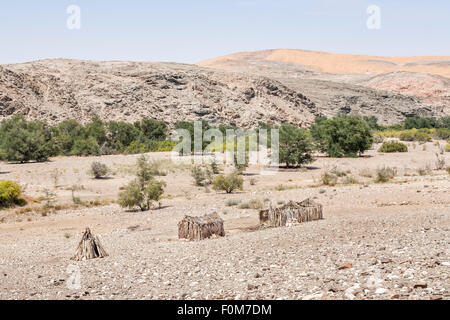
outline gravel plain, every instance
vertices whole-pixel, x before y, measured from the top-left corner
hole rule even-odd
[[[381,155],[371,152],[372,157],[359,159],[318,159],[308,171],[281,171],[275,178],[260,176],[256,172],[245,177],[245,191],[231,195],[217,193],[193,186],[188,171],[176,171],[161,178],[168,182],[168,190],[161,209],[142,213],[125,211],[115,204],[98,207],[61,210],[44,217],[33,212],[18,215],[13,211],[0,212],[0,299],[304,299],[450,299],[450,181],[447,172],[434,170],[425,176],[414,175],[415,170],[434,161],[434,151],[431,143],[426,152],[421,148],[407,154]],[[274,204],[290,200],[302,200],[309,197],[324,205],[324,220],[286,228],[258,229],[258,211],[227,206],[227,200],[269,199]],[[177,223],[187,214],[195,216],[217,211],[225,221],[226,237],[198,242],[186,242],[177,239]],[[93,160],[88,158],[59,158],[52,161],[41,173],[41,179],[33,179],[27,168],[39,165],[3,165],[2,179],[13,177],[27,181],[29,194],[38,195],[38,185],[50,187],[52,182],[43,178],[55,167],[63,165],[71,175],[76,173],[66,164],[72,161],[81,173]],[[70,260],[86,226],[98,235],[109,256],[104,259],[76,262]],[[80,174],[79,182],[86,186],[82,197],[112,196],[129,177],[120,175],[101,183],[105,191],[98,190],[97,182]],[[323,171],[335,165],[358,176],[362,183],[319,186],[318,178]],[[373,170],[383,164],[399,167],[398,176],[390,183],[376,184],[358,174],[363,170]],[[134,163],[135,156],[102,157],[105,163]],[[67,190],[60,186],[55,189],[62,200],[67,200]]]

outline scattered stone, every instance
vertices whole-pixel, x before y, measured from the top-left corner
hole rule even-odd
[[[414,284],[414,285],[415,290],[416,288],[420,288],[424,289],[428,287],[426,286],[428,286],[426,282],[418,282]]]
[[[348,262],[342,264],[338,267],[338,271],[339,270],[349,269],[353,267],[352,263]]]

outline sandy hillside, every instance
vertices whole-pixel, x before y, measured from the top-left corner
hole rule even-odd
[[[254,58],[295,64],[313,68],[318,71],[328,73],[370,73],[377,74],[402,71],[426,73],[450,77],[450,57],[446,56],[401,57],[382,57],[363,55],[339,54],[314,51],[297,50],[289,49],[280,49],[257,52],[253,52],[237,53],[201,62],[197,65],[210,67],[213,66],[225,66],[228,61],[247,59],[254,59]]]

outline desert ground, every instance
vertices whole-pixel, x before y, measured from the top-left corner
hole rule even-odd
[[[113,202],[122,186],[132,179],[133,166],[138,156],[107,156],[96,158],[60,157],[45,163],[16,164],[0,163],[0,179],[19,181],[32,209],[18,208],[0,211],[0,299],[424,299],[450,299],[450,177],[448,172],[436,170],[435,165],[439,147],[434,143],[411,144],[409,153],[383,154],[377,152],[379,144],[358,159],[335,159],[320,157],[306,169],[282,169],[274,176],[260,175],[260,167],[250,167],[245,174],[244,190],[229,195],[216,192],[210,188],[196,187],[190,174],[190,165],[173,163],[169,152],[149,154],[149,158],[160,162],[167,175],[157,178],[168,182],[160,209],[143,212],[124,210]],[[299,201],[310,198],[324,205],[324,220],[283,228],[259,228],[259,210],[229,206],[229,199],[244,203],[255,198],[275,206],[289,200]],[[185,215],[198,216],[216,211],[225,221],[226,236],[198,242],[178,241],[177,224]],[[70,260],[86,227],[98,235],[109,257],[79,262]],[[108,165],[114,171],[109,179],[94,180],[86,173],[94,160]],[[397,176],[388,183],[375,183],[373,177],[380,166],[397,167]],[[323,185],[320,178],[323,173],[335,168],[347,173],[336,186]],[[44,213],[41,209],[44,188],[56,193],[56,208]],[[77,186],[74,195],[84,201],[98,200],[104,205],[89,207],[71,207],[73,186]],[[81,288],[72,290],[68,284],[74,265],[80,269]],[[450,165],[450,152],[440,156]]]

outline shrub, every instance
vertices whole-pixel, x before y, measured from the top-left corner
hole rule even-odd
[[[213,189],[217,191],[224,191],[229,194],[230,193],[231,193],[235,190],[243,190],[243,178],[233,173],[234,174],[227,175],[229,176],[220,175],[215,178],[213,182]]]
[[[352,177],[346,177],[343,182],[345,184],[359,184],[359,182],[356,178]]]
[[[146,211],[150,209],[153,201],[159,201],[164,192],[165,182],[154,180],[149,181],[146,185],[142,186],[137,178],[128,184],[125,188],[126,189],[119,194],[119,203],[122,207],[132,209],[136,207],[139,207],[141,211]]]
[[[91,164],[91,168],[89,172],[95,179],[99,179],[104,178],[107,176],[110,171],[108,167],[106,165],[96,161]]]
[[[436,170],[444,170],[446,167],[446,162],[444,158],[439,157],[439,155],[437,155],[436,164]]]
[[[331,157],[357,157],[358,154],[361,154],[372,146],[374,139],[371,131],[366,121],[357,116],[349,115],[342,115],[337,117],[329,119],[323,117],[316,119],[316,121],[311,128],[311,132],[312,136],[317,142],[321,151],[326,153]]]
[[[408,147],[403,143],[395,141],[391,141],[387,142],[384,142],[378,151],[378,152],[387,153],[404,152],[408,152]]]
[[[419,168],[416,170],[419,175],[421,176],[425,176],[431,174],[432,171],[430,166],[429,165],[425,165],[427,166]]]
[[[440,140],[446,140],[450,139],[450,128],[440,128],[433,130],[432,133],[433,138]]]
[[[287,124],[283,124],[280,129],[279,134],[279,161],[286,164],[288,167],[295,166],[301,166],[310,163],[314,160],[312,156],[314,149],[313,141],[310,135],[306,130]]]
[[[217,159],[213,159],[210,163],[210,167],[213,174],[220,174],[220,169],[218,164],[216,160]]]
[[[382,143],[384,142],[384,138],[381,134],[377,133],[376,132],[373,136],[375,144],[376,143]]]
[[[429,130],[424,129],[422,130],[413,129],[409,130],[401,131],[398,136],[401,141],[413,141],[424,142],[428,142],[432,141],[432,137]]]
[[[21,194],[22,196],[22,191],[20,186],[15,182],[14,181],[4,180],[5,181],[0,181],[0,207],[8,207],[19,204],[22,200],[20,198]]]
[[[333,186],[335,186],[336,185],[338,181],[338,177],[335,175],[329,172],[324,172],[321,177],[321,180],[324,185]]]
[[[237,208],[242,209],[248,209],[261,210],[263,207],[263,203],[258,199],[254,199],[242,204]]]
[[[380,183],[384,183],[389,181],[394,178],[397,174],[397,172],[396,168],[386,167],[387,166],[380,168],[379,167],[376,171],[376,175],[375,182]]]
[[[137,167],[136,172],[136,176],[141,186],[143,186],[147,184],[154,176],[154,168],[150,163],[145,155],[141,155],[138,159],[136,165]]]
[[[231,199],[227,201],[226,204],[227,207],[231,207],[239,205],[241,202],[242,201],[238,200]]]
[[[195,185],[198,186],[206,186],[211,184],[212,182],[212,174],[213,176],[212,170],[208,167],[203,166],[199,165],[197,165],[192,168],[191,173],[191,174],[195,181]]]
[[[139,207],[142,211],[146,211],[150,209],[153,201],[159,201],[164,192],[165,182],[155,180],[154,177],[155,170],[154,163],[150,163],[143,154],[137,161],[136,179],[129,183],[119,195],[118,203],[124,208],[132,209],[135,207]]]
[[[445,148],[445,152],[450,152],[450,144],[447,144]]]

